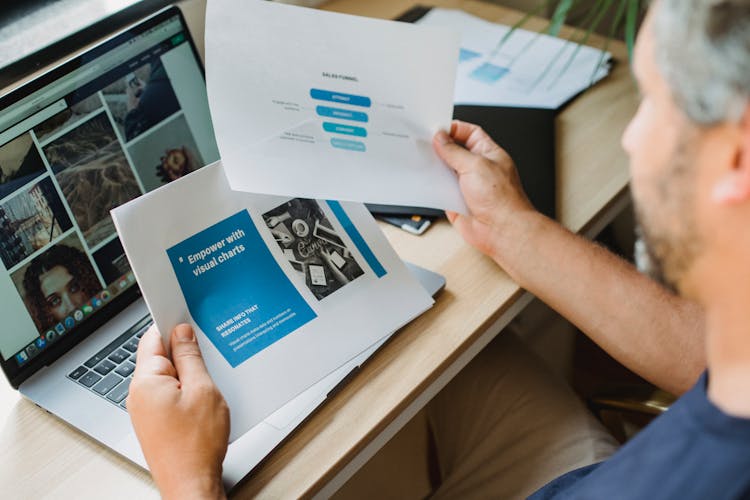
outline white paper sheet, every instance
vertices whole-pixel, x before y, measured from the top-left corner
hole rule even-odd
[[[219,161],[115,209],[112,213],[117,230],[155,323],[166,340],[175,324],[186,321],[194,328],[209,371],[229,404],[232,425],[230,439],[235,439],[309,387],[431,306],[433,301],[395,253],[363,204],[302,200],[232,191]]]
[[[417,23],[421,25],[451,28],[461,33],[461,46],[456,80],[454,102],[458,104],[466,104],[557,109],[570,99],[608,74],[611,56],[608,52],[602,60],[602,51],[566,40],[521,29],[517,29],[500,45],[511,27],[489,22],[459,10],[433,8]]]
[[[467,212],[454,173],[440,161],[430,144],[435,131],[450,127],[454,78],[458,53],[458,35],[447,30],[326,12],[256,0],[212,0],[208,3],[206,26],[206,56],[208,97],[219,148],[232,189],[250,192],[438,208]]]

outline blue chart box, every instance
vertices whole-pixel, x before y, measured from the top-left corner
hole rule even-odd
[[[324,106],[317,106],[316,111],[319,116],[325,117],[342,119],[361,122],[368,122],[368,116],[366,113],[344,109]]]
[[[360,141],[356,141],[336,138],[331,138],[331,145],[336,148],[341,149],[360,152],[366,152],[366,147],[364,143]]]
[[[244,210],[223,220],[168,249],[167,254],[177,278],[191,316],[230,365],[235,367],[280,339],[312,320],[316,315],[279,266],[262,239],[248,212]]]
[[[343,134],[348,135],[360,137],[367,137],[367,133],[366,128],[349,125],[340,124],[329,122],[323,122],[323,128],[326,132]]]
[[[371,99],[368,97],[331,91],[318,89],[311,89],[310,94],[313,99],[346,104],[354,106],[367,107],[371,107]]]

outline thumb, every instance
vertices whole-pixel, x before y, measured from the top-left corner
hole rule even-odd
[[[443,162],[455,171],[460,175],[467,172],[475,160],[476,156],[462,146],[458,144],[444,131],[440,129],[433,138],[433,146],[436,152]]]
[[[175,368],[166,356],[166,351],[160,335],[155,325],[152,325],[142,337],[138,344],[135,371],[134,377],[139,378],[150,375],[166,375],[171,377],[175,377]]]
[[[466,232],[468,229],[468,222],[469,224],[468,216],[464,215],[454,212],[450,212],[446,211],[447,218],[453,227],[457,230],[460,235],[466,239]]]
[[[191,326],[186,324],[179,324],[173,330],[171,336],[171,351],[173,363],[177,372],[177,377],[180,381],[184,389],[189,389],[194,386],[211,380],[204,363],[195,335]]]

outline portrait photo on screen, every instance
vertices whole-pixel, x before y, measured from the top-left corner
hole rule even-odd
[[[76,233],[72,232],[69,236],[57,243],[12,274],[12,279],[39,332],[47,330],[71,317],[101,291],[102,287]]]
[[[316,200],[295,198],[264,214],[263,218],[269,230],[289,262],[316,298],[320,301],[365,273],[361,268],[344,242],[334,229],[320,206]]]
[[[43,151],[54,173],[61,190],[88,245],[94,246],[115,233],[114,225],[109,214],[110,210],[140,195],[141,191],[106,114],[102,112],[46,145]]]
[[[25,133],[0,146],[0,199],[4,198],[19,188],[45,172],[45,167],[30,134]]]
[[[180,109],[179,104],[171,83],[160,59],[155,59],[120,78],[101,91],[123,138],[127,142],[132,140],[151,128]]]
[[[0,205],[0,257],[8,270],[33,253],[45,247],[72,227],[70,218],[49,176],[39,181],[29,184]]]

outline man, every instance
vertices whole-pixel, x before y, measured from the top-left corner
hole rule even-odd
[[[639,37],[633,67],[644,97],[622,142],[631,159],[632,189],[650,268],[685,299],[641,275],[622,262],[535,212],[523,195],[511,159],[478,128],[461,122],[435,137],[436,151],[456,171],[471,215],[448,214],[451,222],[467,241],[495,260],[520,284],[561,312],[625,365],[664,388],[681,394],[693,386],[675,405],[603,463],[596,464],[615,450],[612,444],[563,387],[549,401],[536,395],[554,380],[532,367],[536,362],[504,334],[476,359],[432,402],[429,412],[442,478],[434,496],[456,498],[516,497],[532,494],[534,498],[745,498],[750,496],[750,318],[750,234],[747,230],[750,212],[750,0],[659,0],[653,5]],[[226,410],[205,371],[190,328],[180,325],[172,335],[174,365],[167,359],[157,334],[144,335],[129,401],[132,420],[155,479],[164,495],[220,495],[219,474],[226,434]],[[490,374],[507,369],[498,361],[508,346],[522,354],[502,358],[516,361],[505,377]],[[555,432],[548,432],[535,421],[548,422]],[[519,384],[534,390],[508,391]],[[509,452],[516,452],[512,460],[497,458]],[[534,431],[545,432],[544,440],[535,439]],[[552,419],[542,413],[560,411]],[[468,387],[470,399],[460,393]],[[707,366],[709,375],[698,376]]]

